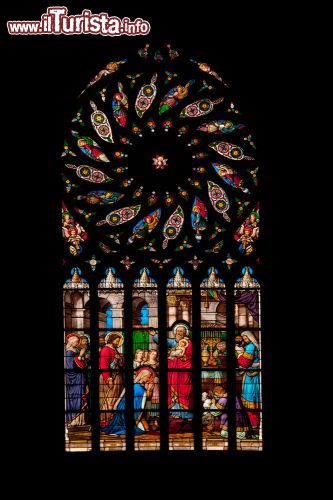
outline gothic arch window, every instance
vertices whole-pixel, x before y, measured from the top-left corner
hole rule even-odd
[[[247,266],[242,269],[241,277],[237,279],[234,286],[235,318],[236,337],[235,338],[236,345],[235,349],[237,358],[236,381],[236,393],[237,403],[245,408],[247,413],[248,421],[247,425],[252,438],[262,441],[262,413],[261,403],[262,399],[261,380],[261,322],[260,285],[253,275],[253,271],[251,267]],[[237,443],[237,448],[242,449],[243,442],[240,439]]]
[[[208,269],[208,275],[202,282],[200,286],[201,290],[201,373],[202,395],[202,422],[204,431],[203,440],[203,448],[208,449],[219,449],[224,450],[228,449],[228,424],[227,367],[227,341],[226,294],[225,285],[216,268],[212,267]],[[216,429],[220,429],[220,434],[214,438],[212,434],[208,440],[205,433],[210,434]]]
[[[70,276],[63,285],[64,336],[64,371],[65,413],[66,447],[67,451],[74,451],[82,449],[88,451],[92,450],[91,431],[91,406],[89,402],[90,380],[90,338],[89,334],[90,320],[89,304],[90,294],[89,284],[83,276],[80,268],[75,267],[70,271]],[[85,436],[78,442],[76,429],[80,429],[81,433]]]
[[[168,408],[169,436],[169,450],[182,449],[194,449],[193,421],[194,417],[193,365],[193,355],[192,306],[192,286],[181,267],[176,267],[172,272],[172,276],[167,283],[167,336],[168,358],[167,366]]]
[[[187,55],[169,45],[159,48],[147,44],[135,53],[107,61],[81,92],[66,127],[60,170],[63,183],[62,224],[64,264],[63,291],[65,373],[65,450],[72,451],[119,453],[149,451],[260,451],[263,443],[260,284],[260,196],[255,142],[247,118],[240,110],[230,85],[217,67]]]

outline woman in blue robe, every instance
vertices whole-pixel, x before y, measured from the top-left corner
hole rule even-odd
[[[240,334],[245,344],[244,350],[238,351],[238,365],[244,369],[242,388],[242,394],[241,398],[243,406],[246,408],[254,434],[258,434],[260,425],[261,394],[260,393],[260,347],[258,341],[252,332],[248,331],[245,331]]]
[[[85,371],[87,367],[87,363],[84,356],[80,356],[80,352],[77,347],[80,341],[80,336],[75,334],[69,334],[66,338],[65,367],[66,371],[65,373],[66,395],[66,421],[69,425],[81,410],[85,402],[85,396],[87,383],[87,379]]]
[[[134,404],[135,434],[144,434],[148,429],[145,425],[142,417],[147,398],[151,396],[153,389],[154,372],[149,368],[144,367],[137,371],[134,381]],[[116,410],[113,417],[107,425],[101,429],[101,432],[111,435],[115,435],[126,434],[125,405],[125,391],[124,389],[121,395],[113,410]]]

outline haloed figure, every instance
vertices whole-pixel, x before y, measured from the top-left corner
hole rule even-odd
[[[124,365],[123,355],[118,350],[123,342],[123,335],[119,332],[113,332],[106,335],[105,340],[105,346],[101,349],[99,366],[101,371],[99,388],[100,390],[100,410],[106,412],[101,414],[101,427],[105,426],[109,421],[112,416],[111,410],[113,410],[114,406],[122,391],[124,386],[122,373],[118,370]]]
[[[189,336],[189,327],[184,323],[177,323],[173,329],[174,338],[168,338],[167,343],[169,349],[168,366],[168,406],[171,411],[172,418],[180,418],[186,420],[192,420],[193,416],[192,405],[193,395],[191,367],[192,369],[192,342]],[[154,342],[158,344],[158,337],[156,333],[153,337]],[[187,342],[182,342],[184,340]],[[183,369],[183,371],[178,370]]]

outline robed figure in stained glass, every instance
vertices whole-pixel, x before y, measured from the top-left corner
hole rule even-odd
[[[192,375],[192,371],[175,371],[178,370],[192,370],[192,342],[189,336],[189,331],[188,326],[184,323],[178,323],[174,328],[174,338],[168,338],[167,345],[169,350],[168,359],[168,406],[174,418],[193,419],[192,406],[193,401]],[[154,341],[158,342],[157,335],[154,335]]]
[[[228,396],[225,384],[216,385],[213,390],[208,394],[203,392],[203,406],[205,409],[209,409],[209,414],[214,417],[218,417],[220,421],[220,426],[221,436],[228,439]],[[240,398],[236,395],[236,437],[243,440],[246,436],[250,428],[249,418],[241,402]],[[206,412],[206,418],[203,420],[208,420]]]
[[[255,410],[260,410],[260,387],[259,372],[258,370],[260,366],[259,353],[259,343],[251,331],[244,331],[241,335],[245,344],[245,347],[236,347],[236,351],[238,354],[238,364],[240,367],[245,369],[243,377],[242,390],[242,402],[247,411],[251,426],[254,432],[259,432],[260,420],[260,413]]]
[[[149,426],[144,417],[144,411],[147,400],[151,398],[154,385],[153,381],[154,379],[154,371],[149,368],[143,367],[137,371],[134,381],[134,413],[135,423],[134,430],[135,434],[143,434],[149,430]],[[126,434],[125,403],[125,391],[124,389],[114,407],[116,411],[112,419],[101,431],[110,435],[115,435]]]
[[[100,408],[104,413],[101,414],[101,427],[105,426],[109,421],[112,416],[110,412],[113,408],[123,389],[123,377],[122,373],[118,371],[124,364],[123,356],[118,352],[118,348],[123,344],[123,335],[118,332],[112,332],[105,336],[105,346],[101,349],[99,366],[101,371],[99,389],[100,387]]]
[[[86,405],[87,407],[87,379],[85,370],[88,366],[81,348],[79,351],[78,347],[80,342],[80,335],[72,333],[66,336],[65,364],[66,374],[65,372],[66,394],[66,420],[69,425],[80,425],[85,424],[83,410]]]

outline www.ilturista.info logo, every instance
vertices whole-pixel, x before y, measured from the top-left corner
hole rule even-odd
[[[121,18],[114,16],[110,16],[106,13],[92,14],[91,10],[85,9],[78,15],[68,15],[68,9],[63,6],[48,7],[46,12],[42,15],[40,20],[35,21],[21,20],[13,20],[7,22],[7,27],[9,34],[14,35],[46,35],[44,34],[65,35],[90,34],[108,36],[118,36],[125,35],[129,36],[146,35],[150,32],[151,27],[148,21],[138,18],[132,21],[127,17]]]

